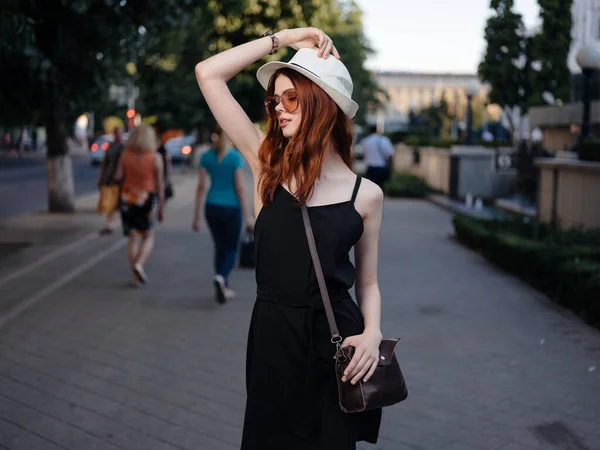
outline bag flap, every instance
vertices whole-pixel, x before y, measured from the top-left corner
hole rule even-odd
[[[390,364],[393,358],[395,348],[399,342],[401,338],[396,338],[394,339],[386,339],[381,341],[379,349],[380,352],[378,366],[386,366]]]

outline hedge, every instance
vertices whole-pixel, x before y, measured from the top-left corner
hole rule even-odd
[[[397,172],[392,174],[391,179],[384,185],[384,191],[388,196],[393,197],[418,198],[423,198],[433,190],[422,179],[415,175],[403,172],[399,173]]]
[[[449,139],[437,138],[426,135],[409,135],[404,138],[404,144],[408,146],[417,147],[428,147],[445,148],[449,148],[458,143],[453,139]]]
[[[579,143],[573,147],[573,151],[577,153],[580,160],[585,161],[600,162],[600,140],[594,139],[588,139],[583,142]]]
[[[586,232],[579,230],[556,232],[546,226],[514,220],[505,221],[477,219],[458,214],[453,220],[457,239],[469,247],[480,252],[491,262],[516,275],[545,292],[558,303],[580,315],[589,323],[600,326],[600,239],[597,232]]]

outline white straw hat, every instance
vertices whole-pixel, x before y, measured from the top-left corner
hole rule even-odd
[[[346,115],[350,118],[354,117],[359,107],[357,103],[352,100],[353,84],[349,72],[342,62],[330,54],[327,59],[319,58],[316,49],[301,48],[288,63],[282,62],[270,62],[260,67],[257,73],[258,80],[265,90],[268,88],[269,81],[276,71],[283,68],[287,68],[298,72],[308,78],[324,90],[337,104]]]

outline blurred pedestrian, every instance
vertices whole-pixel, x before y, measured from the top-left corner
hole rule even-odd
[[[97,209],[98,213],[103,214],[106,218],[104,227],[100,231],[100,235],[111,235],[114,231],[114,217],[119,205],[119,183],[115,180],[115,176],[118,165],[123,149],[122,130],[120,127],[116,127],[113,132],[114,139],[105,152],[99,171],[98,180],[98,185],[100,193]]]
[[[253,229],[253,218],[249,209],[244,187],[243,158],[237,150],[229,146],[229,142],[221,128],[217,127],[211,137],[212,147],[201,156],[192,227],[197,232],[200,228],[200,217],[201,205],[204,195],[207,178],[210,178],[210,187],[206,199],[204,211],[206,219],[214,244],[214,262],[215,274],[213,280],[215,287],[215,297],[217,302],[222,303],[236,295],[229,285],[229,275],[235,264],[237,258],[242,222],[243,218],[247,229]]]
[[[133,284],[146,283],[148,278],[144,270],[144,265],[151,253],[154,245],[155,239],[153,228],[155,210],[157,209],[159,222],[163,220],[164,204],[164,188],[162,160],[156,152],[158,144],[156,134],[150,125],[143,124],[132,129],[120,159],[115,178],[121,182],[120,208],[123,231],[128,238],[128,245],[127,252],[129,264],[133,275]]]
[[[37,147],[38,141],[38,133],[36,128],[33,128],[31,135],[31,151],[33,152],[37,152],[38,146]]]
[[[257,216],[255,227],[257,298],[251,320],[248,340],[246,374],[247,399],[241,450],[320,449],[355,450],[357,441],[377,442],[382,409],[350,414],[342,412],[337,391],[334,358],[336,348],[331,335],[309,247],[300,206],[306,205],[338,328],[344,338],[343,347],[355,347],[355,354],[340,381],[347,383],[368,380],[375,371],[379,359],[381,302],[377,280],[377,251],[384,195],[376,184],[355,175],[351,169],[352,128],[351,121],[359,107],[351,98],[353,86],[351,78],[330,38],[321,30],[312,27],[265,33],[264,37],[227,50],[196,65],[196,76],[203,95],[216,120],[246,159],[254,175],[254,199]],[[266,136],[256,128],[229,91],[227,81],[258,60],[280,48],[291,47],[298,51],[288,63],[273,61],[261,67],[256,76],[266,91]],[[349,293],[356,276],[357,306]],[[348,252],[355,246],[356,273]]]
[[[366,178],[372,181],[382,188],[389,179],[392,171],[392,157],[394,153],[394,148],[389,138],[378,133],[376,125],[369,125],[369,135],[360,142],[363,149],[365,163],[367,167],[366,174]]]
[[[166,150],[165,143],[168,139],[168,136],[165,132],[164,125],[159,121],[154,126],[158,138],[159,144],[157,152],[161,156],[163,164],[163,175],[165,190],[165,201],[170,199],[174,194],[171,177],[172,171],[172,161],[170,153]]]

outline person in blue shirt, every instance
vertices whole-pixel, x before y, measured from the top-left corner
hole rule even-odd
[[[224,303],[236,294],[229,286],[229,275],[236,262],[243,217],[248,230],[253,227],[253,217],[249,211],[244,187],[243,158],[237,150],[229,146],[229,141],[218,126],[211,136],[213,146],[201,156],[192,227],[195,232],[199,231],[201,222],[200,217],[201,205],[205,190],[207,178],[210,178],[210,187],[206,196],[205,213],[206,220],[214,243],[215,251],[214,263],[215,267],[215,274],[213,281],[215,288],[215,295],[217,303]]]

